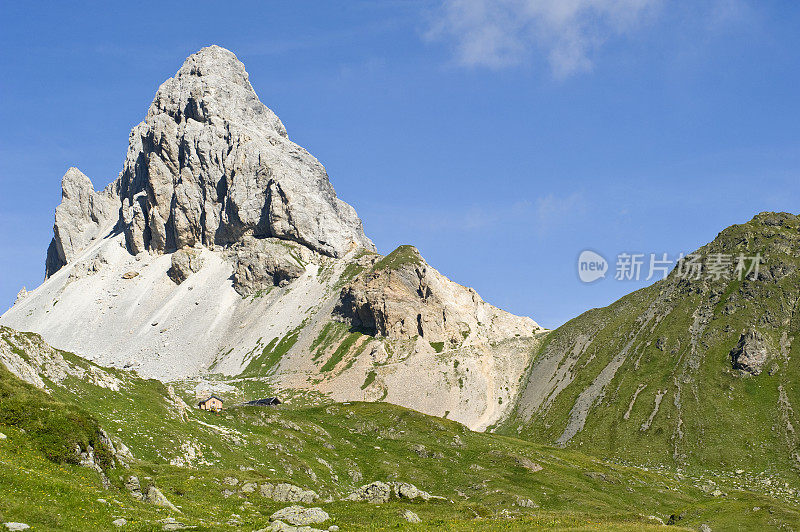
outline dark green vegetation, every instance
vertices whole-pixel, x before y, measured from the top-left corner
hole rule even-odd
[[[442,352],[444,348],[444,342],[430,342],[431,347],[438,353]]]
[[[681,278],[675,270],[664,280],[627,296],[608,307],[587,312],[549,334],[540,349],[513,415],[500,428],[500,432],[543,443],[565,443],[569,448],[628,463],[681,468],[690,473],[736,477],[740,485],[755,486],[777,493],[797,494],[800,466],[800,319],[800,219],[795,215],[766,213],[745,224],[730,227],[697,252],[706,262],[718,254],[734,255],[732,273],[739,254],[764,257],[757,277],[707,279]],[[764,336],[768,356],[759,375],[733,368],[731,351],[748,330]]]
[[[100,441],[99,426],[93,417],[74,404],[57,401],[41,390],[19,379],[0,363],[0,426],[12,427],[27,434],[30,442],[47,458],[55,463],[65,463],[76,464],[80,462],[76,448],[86,451],[90,446],[94,449],[100,465],[105,468],[112,466],[112,459],[104,445]]]

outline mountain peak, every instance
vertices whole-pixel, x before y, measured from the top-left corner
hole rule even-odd
[[[353,207],[338,199],[324,168],[309,152],[289,140],[281,120],[257,98],[244,66],[231,51],[211,45],[189,56],[174,76],[161,84],[144,120],[132,129],[126,158],[119,178],[97,200],[89,178],[73,167],[63,178],[62,205],[57,209],[53,243],[48,254],[46,273],[48,277],[67,263],[93,239],[109,213],[119,214],[117,227],[124,232],[128,251],[135,255],[144,251],[159,254],[196,246],[224,248],[270,238],[294,241],[320,254],[340,258],[356,247],[374,250]],[[95,206],[102,203],[102,217]],[[107,200],[117,204],[106,206]]]
[[[287,137],[285,127],[275,113],[260,101],[251,84],[243,63],[230,50],[214,45],[202,49],[187,58],[174,77],[170,78],[161,85],[148,112],[146,122],[162,114],[166,114],[178,124],[190,119],[202,123],[232,124],[254,130],[259,137],[277,135]]]
[[[238,82],[243,85],[249,84],[248,75],[243,64],[232,51],[217,45],[213,45],[203,48],[192,54],[187,58],[177,74],[178,77],[191,76],[201,77],[218,75],[231,81]]]
[[[144,121],[132,130],[126,159],[118,187],[122,204],[121,214],[128,250],[135,255],[146,250],[161,253],[199,244],[209,247],[234,245],[249,237],[292,240],[326,256],[341,257],[356,246],[374,250],[372,242],[364,235],[361,222],[351,206],[338,199],[323,166],[303,148],[288,140],[284,126],[276,115],[261,102],[250,84],[243,64],[229,51],[213,45],[190,56],[176,74],[160,86]]]

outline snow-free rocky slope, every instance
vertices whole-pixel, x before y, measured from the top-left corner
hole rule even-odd
[[[536,441],[554,443],[623,460],[735,475],[737,471],[756,476],[776,491],[785,490],[784,480],[797,489],[800,472],[800,319],[800,217],[784,213],[762,213],[749,222],[724,229],[714,241],[695,252],[706,260],[719,254],[736,257],[762,256],[761,268],[745,277],[683,278],[676,269],[667,278],[623,298],[608,307],[587,312],[548,334],[540,349],[514,411],[501,430]]]
[[[319,392],[337,400],[383,400],[459,421],[479,430],[497,421],[512,402],[533,351],[539,327],[531,319],[514,316],[485,303],[474,291],[454,283],[429,266],[414,248],[405,245],[384,258],[377,254],[353,208],[337,198],[323,166],[305,150],[291,141],[279,118],[258,100],[242,63],[229,51],[213,45],[190,56],[176,74],[160,86],[143,122],[133,128],[122,172],[105,190],[96,193],[88,177],[73,167],[67,171],[46,264],[46,282],[31,292],[21,292],[16,304],[0,318],[2,325],[39,333],[55,347],[72,351],[103,365],[136,369],[141,375],[170,381],[212,373],[266,382],[276,392],[290,388]]]

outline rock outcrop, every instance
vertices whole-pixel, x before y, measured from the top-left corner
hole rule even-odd
[[[157,488],[155,486],[151,486],[148,490],[144,498],[145,501],[157,506],[163,507],[173,511],[180,512],[180,510],[168,500],[166,496]]]
[[[307,508],[300,506],[289,506],[278,511],[272,514],[270,519],[274,521],[281,521],[296,526],[306,526],[327,521],[330,517],[325,511],[318,507],[311,508]]]
[[[244,237],[242,241],[232,246],[229,252],[230,260],[234,267],[234,287],[241,295],[246,296],[276,286],[283,286],[301,276],[305,270],[304,265],[311,261],[312,252],[306,247],[275,238],[262,238]]]
[[[265,483],[260,486],[260,493],[263,497],[271,499],[278,502],[298,502],[310,504],[319,499],[318,494],[311,490],[306,490],[296,486],[286,483],[273,484],[269,483]]]
[[[128,248],[134,254],[144,251],[166,252],[199,243],[209,247],[233,245],[246,235],[293,240],[326,255],[340,257],[356,245],[373,249],[353,208],[337,198],[323,166],[305,150],[288,139],[284,126],[275,114],[259,101],[242,63],[230,51],[212,45],[190,56],[174,77],[161,84],[144,121],[132,129],[127,156],[119,182],[124,229]]]
[[[15,300],[15,304],[23,300],[28,294],[28,292],[25,286],[23,286],[18,293]]]
[[[363,486],[348,496],[345,500],[367,502],[375,504],[384,503],[394,499],[417,500],[427,501],[435,497],[411,484],[403,482],[383,482],[377,481]]]
[[[335,313],[358,329],[369,331],[391,339],[400,339],[418,336],[439,348],[454,347],[479,338],[491,341],[517,336],[531,336],[541,328],[530,318],[514,316],[483,301],[473,289],[454,283],[429,266],[414,246],[401,246],[385,257],[373,257],[374,263],[352,282],[343,288]]]
[[[101,236],[104,229],[109,229],[108,225],[118,218],[119,206],[113,185],[100,192],[96,192],[89,178],[76,168],[70,167],[62,179],[62,203],[56,208],[53,238],[48,249],[46,263],[46,277],[49,277],[66,264],[70,262],[93,240]]]
[[[145,497],[141,489],[141,485],[138,477],[134,476],[130,476],[124,483],[125,487],[133,498],[140,501],[143,501]]]
[[[122,381],[108,372],[97,366],[88,363],[80,364],[67,361],[61,352],[44,343],[38,335],[30,333],[22,333],[0,325],[0,362],[19,378],[41,389],[48,389],[44,379],[56,384],[60,384],[70,376],[86,380],[99,387],[118,391],[122,385]]]
[[[770,350],[765,338],[756,330],[750,330],[741,335],[736,347],[731,350],[730,355],[733,368],[754,375],[759,375],[768,359]]]

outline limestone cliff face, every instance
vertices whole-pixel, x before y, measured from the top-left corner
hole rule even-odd
[[[229,51],[213,45],[190,56],[176,74],[161,85],[143,121],[132,130],[122,173],[105,193],[95,193],[88,178],[76,169],[70,169],[64,179],[63,201],[56,211],[55,236],[46,260],[48,277],[74,258],[95,236],[105,221],[118,217],[130,254],[145,252],[164,253],[195,246],[226,247],[255,239],[274,238],[297,242],[320,254],[339,258],[356,247],[374,250],[353,207],[338,199],[323,166],[308,152],[288,139],[286,131],[278,117],[260,102],[250,83],[243,64]],[[260,253],[260,245],[252,253]]]
[[[530,337],[542,329],[530,318],[514,316],[483,301],[475,290],[452,282],[426,263],[415,247],[402,246],[380,260],[376,258],[366,271],[343,288],[334,313],[357,327],[391,339],[419,337],[441,348],[450,348],[479,340],[492,342],[516,336]]]
[[[46,278],[71,261],[93,240],[101,236],[104,229],[117,218],[119,210],[116,195],[111,187],[105,191],[96,192],[89,178],[75,167],[68,169],[62,180],[62,202],[55,211],[54,236],[48,249],[46,264]]]
[[[134,254],[147,250],[162,252],[200,244],[211,247],[236,243],[244,236],[273,237],[295,241],[326,255],[340,257],[355,245],[373,249],[353,208],[337,198],[323,166],[305,150],[288,139],[284,126],[275,114],[260,102],[249,81],[244,66],[230,51],[212,45],[190,56],[177,73],[160,87],[144,121],[133,129],[120,183],[123,218],[128,249]]]

